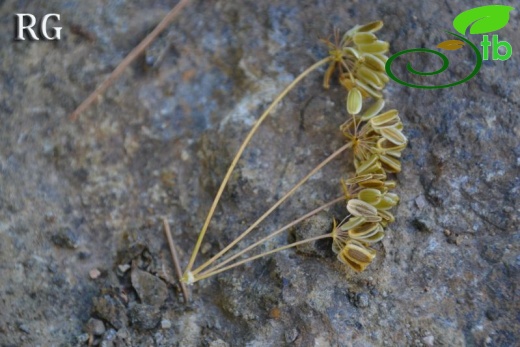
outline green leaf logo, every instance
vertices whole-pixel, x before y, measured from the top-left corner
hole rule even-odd
[[[460,13],[453,21],[453,25],[456,30],[463,35],[465,35],[467,29],[470,28],[470,34],[484,34],[498,30],[506,26],[510,17],[509,12],[515,8],[503,5],[488,5],[486,6],[477,7]]]

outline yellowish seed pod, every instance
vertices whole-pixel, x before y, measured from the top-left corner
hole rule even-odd
[[[360,216],[356,217],[351,217],[347,222],[343,224],[340,228],[341,231],[347,231],[361,225],[366,222],[365,218],[364,218]]]
[[[382,197],[381,191],[377,189],[371,188],[367,188],[362,190],[358,193],[358,198],[361,200],[373,205],[379,203]]]
[[[373,54],[368,53],[364,53],[361,58],[365,61],[362,63],[372,70],[378,72],[384,72],[385,70],[385,62],[384,62],[377,56]]]
[[[366,93],[367,97],[369,95],[377,99],[379,99],[383,97],[382,93],[375,89],[373,87],[366,83],[358,79],[355,82],[356,86],[357,86],[361,89],[362,93]]]
[[[385,155],[393,157],[397,159],[401,158],[401,151],[386,151]]]
[[[385,41],[377,40],[377,41],[366,44],[361,44],[357,46],[357,47],[360,52],[367,53],[378,54],[382,54],[387,52],[389,48],[389,43]]]
[[[389,193],[385,194],[385,197],[393,200],[396,205],[400,200],[399,196],[397,194],[393,193]]]
[[[357,170],[356,168],[356,174],[360,175],[370,173],[379,173],[383,171],[381,162],[377,161],[370,165],[371,166],[365,165],[368,162],[364,162]]]
[[[350,229],[348,232],[349,237],[353,239],[362,239],[366,237],[369,237],[383,230],[379,223],[375,222],[370,222],[372,223],[365,223],[356,227],[357,228]]]
[[[386,64],[386,63],[389,58],[389,57],[384,54],[380,54],[377,53],[373,55],[375,56],[379,59],[384,63]]]
[[[371,86],[375,89],[377,90],[381,90],[384,85],[384,83],[382,82],[374,71],[364,66],[362,66],[357,69],[356,74],[359,79],[363,82]]]
[[[397,145],[385,138],[382,138],[378,140],[377,145],[378,150],[383,151],[381,152],[394,151],[402,151],[406,146],[406,144]]]
[[[378,99],[363,113],[361,119],[362,121],[366,121],[376,116],[384,107],[385,103],[384,99]]]
[[[398,203],[393,198],[386,196],[384,196],[378,204],[374,205],[374,207],[378,210],[387,210],[395,206]]]
[[[367,170],[370,167],[377,163],[378,159],[378,155],[374,154],[368,159],[360,163],[359,164],[356,169],[356,172],[360,171],[363,172]],[[363,175],[360,173],[356,174],[359,175]],[[371,172],[366,172],[369,173]]]
[[[394,126],[399,122],[398,111],[394,109],[392,109],[370,119],[370,123],[374,129],[379,129],[384,127],[393,126]]]
[[[377,71],[375,72],[379,79],[385,84],[389,82],[389,78],[387,74],[385,73],[387,72],[381,72]]]
[[[366,219],[372,217],[377,216],[377,208],[371,205],[370,204],[358,199],[352,199],[348,201],[347,206],[347,210],[354,216],[360,217],[364,217]]]
[[[364,238],[363,237],[363,242],[370,243],[374,243],[379,241],[383,239],[385,234],[383,229],[381,226],[381,230],[368,237]]]
[[[379,30],[383,27],[383,21],[375,21],[359,26],[357,26],[357,32],[375,32]]]
[[[373,249],[365,247],[361,242],[354,240],[349,240],[345,246],[342,250],[338,255],[338,259],[342,262],[352,267],[356,271],[363,271],[372,261],[375,257],[376,253]]]
[[[387,224],[392,223],[395,221],[395,218],[392,213],[386,210],[378,210],[378,214],[382,219],[383,221],[387,223]]]
[[[343,49],[344,54],[350,57],[354,58],[354,60],[359,60],[361,56],[361,55],[359,52],[359,51],[352,47],[347,47]]]
[[[386,188],[390,189],[394,189],[396,186],[396,181],[391,180],[389,181],[385,181],[384,184]]]
[[[371,174],[367,174],[365,175],[361,175],[342,181],[346,184],[344,185],[351,185],[356,184],[363,181],[368,180],[373,178],[373,175]]]
[[[392,173],[396,173],[401,172],[401,164],[399,160],[391,156],[387,155],[380,155],[379,158],[382,165],[382,168],[386,171]]]
[[[385,186],[385,182],[384,182],[381,180],[375,179],[371,179],[373,180],[366,180],[362,182],[359,183],[360,186],[367,188],[373,188],[380,189]]]
[[[365,44],[369,44],[378,40],[375,34],[368,32],[357,32],[357,33],[353,35],[353,40],[356,45]]]
[[[407,138],[402,134],[400,130],[399,130],[394,127],[383,127],[385,128],[380,128],[379,130],[382,136],[388,140],[396,145],[400,146],[401,145],[406,145],[407,141]]]
[[[356,115],[361,111],[362,105],[362,99],[363,101],[362,95],[359,89],[358,88],[354,88],[349,91],[347,98],[347,109],[348,113],[352,115]]]

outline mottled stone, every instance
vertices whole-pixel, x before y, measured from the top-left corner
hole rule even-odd
[[[131,276],[132,284],[143,304],[159,306],[163,304],[166,299],[168,295],[168,288],[166,284],[161,280],[155,276],[149,273],[135,267],[132,269]]]
[[[142,304],[134,304],[129,311],[129,316],[131,321],[133,325],[139,329],[146,330],[150,330],[156,327],[159,323],[161,317],[160,310],[156,307],[148,305]]]
[[[51,240],[55,245],[59,247],[64,248],[74,249],[78,247],[79,243],[79,239],[76,233],[72,229],[68,228],[62,228],[57,231],[51,236]]]
[[[103,322],[100,320],[92,318],[90,318],[87,322],[85,327],[85,331],[94,335],[100,335],[104,334],[105,330],[105,326]]]
[[[108,295],[104,295],[100,297],[94,298],[93,303],[93,314],[94,314],[111,324],[111,325],[117,329],[119,329],[128,325],[128,318],[126,314],[126,309],[120,301]]]
[[[322,212],[304,221],[294,228],[294,241],[300,241],[328,233],[332,232],[332,218],[329,214]],[[307,255],[324,256],[330,255],[329,248],[331,243],[323,240],[319,240],[301,244],[296,247],[299,252]]]

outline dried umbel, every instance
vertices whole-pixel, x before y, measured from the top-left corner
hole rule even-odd
[[[395,109],[381,113],[385,104],[381,93],[388,80],[385,71],[386,53],[389,47],[388,43],[378,39],[375,33],[384,25],[380,20],[360,26],[356,26],[340,38],[339,33],[335,32],[335,42],[326,41],[329,48],[329,55],[308,68],[288,86],[280,94],[259,118],[242,144],[228,169],[205,221],[189,262],[182,276],[182,284],[189,284],[241,265],[249,261],[302,244],[325,238],[333,238],[333,251],[337,253],[340,261],[356,271],[362,271],[375,259],[376,251],[370,247],[384,237],[386,227],[396,219],[389,211],[400,200],[395,193],[389,192],[397,186],[394,180],[388,180],[388,175],[401,171],[400,156],[408,141],[402,132],[403,125]],[[260,125],[283,98],[295,85],[311,72],[326,64],[330,65],[324,75],[324,87],[329,89],[330,79],[337,69],[338,83],[347,90],[345,106],[350,118],[339,128],[346,139],[346,143],[319,164],[243,232],[228,245],[200,266],[193,268],[204,237],[223,191],[241,155]],[[220,259],[248,235],[303,184],[324,166],[352,147],[355,170],[355,176],[347,179],[342,179],[343,195],[321,206],[248,246],[223,260]],[[312,237],[283,246],[240,260],[238,258],[247,253],[300,222],[336,203],[345,202],[349,213],[338,226],[335,221],[333,229],[330,233]]]
[[[407,140],[402,132],[403,126],[396,109],[380,113],[384,106],[384,99],[378,99],[364,112],[360,116],[363,106],[363,95],[357,86],[352,88],[348,91],[346,106],[349,118],[340,128],[353,150],[355,171],[355,177],[342,181],[343,190],[347,201],[347,208],[350,218],[344,223],[338,226],[334,225],[333,238],[333,251],[338,254],[338,259],[356,271],[363,271],[375,257],[375,251],[368,246],[381,240],[384,236],[384,228],[396,220],[389,210],[399,202],[399,196],[389,191],[395,188],[395,181],[387,180],[388,174],[401,172],[400,154],[406,146]],[[364,44],[376,42],[374,36],[353,29],[353,39],[355,43]]]
[[[389,43],[384,41],[379,40],[375,34],[383,25],[382,21],[376,21],[360,26],[356,26],[343,35],[340,41],[339,35],[336,31],[334,42],[329,41],[325,41],[329,48],[329,53],[332,58],[324,78],[323,86],[329,89],[331,76],[335,70],[338,70],[339,83],[349,90],[356,88],[365,96],[370,96],[376,98],[382,98],[381,91],[389,80],[385,70],[385,64],[388,58],[385,54],[389,48]]]

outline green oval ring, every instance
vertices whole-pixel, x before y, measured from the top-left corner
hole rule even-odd
[[[385,64],[385,69],[389,77],[395,81],[403,85],[414,88],[429,89],[437,89],[451,87],[466,82],[478,73],[482,65],[482,57],[480,52],[474,44],[464,37],[452,32],[447,31],[445,32],[459,38],[471,47],[475,53],[477,59],[475,68],[473,70],[467,77],[459,81],[448,84],[436,86],[424,86],[410,83],[400,80],[391,70],[391,65],[395,59],[402,55],[409,53],[417,52],[432,53],[440,57],[443,61],[443,66],[438,70],[431,72],[420,72],[412,68],[411,64],[407,62],[407,70],[413,74],[425,76],[434,75],[441,73],[447,69],[449,65],[449,60],[444,54],[430,49],[421,48],[405,50],[392,55]]]

